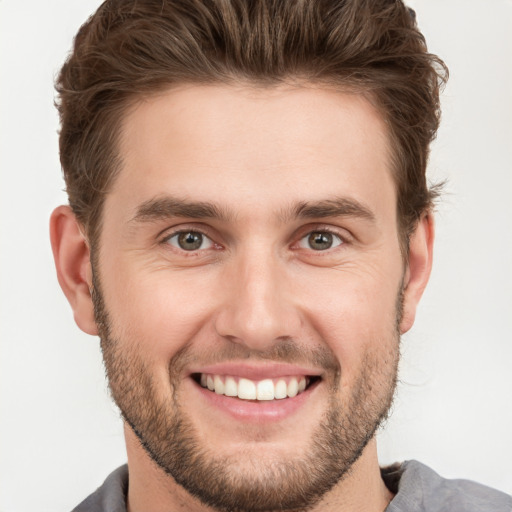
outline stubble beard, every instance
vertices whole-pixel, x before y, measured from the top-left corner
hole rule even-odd
[[[340,367],[333,354],[326,347],[308,353],[309,361],[321,362],[329,377],[323,384],[328,386],[330,398],[326,412],[309,441],[309,445],[302,455],[290,455],[288,459],[259,460],[253,455],[221,456],[209,450],[179,403],[180,381],[183,377],[182,369],[189,355],[185,350],[175,355],[169,365],[170,392],[166,398],[162,399],[152,374],[133,347],[125,346],[112,335],[110,319],[96,278],[93,297],[103,356],[111,393],[124,419],[131,428],[152,460],[181,486],[204,504],[222,512],[306,511],[312,508],[329,491],[348,474],[379,426],[387,417],[395,392],[399,354],[399,325],[402,307],[401,293],[397,299],[396,321],[386,342],[387,353],[366,351],[360,375],[352,387],[350,395],[339,400]],[[304,359],[304,354],[292,340],[285,340],[267,353],[257,355],[257,359],[286,361]],[[225,349],[225,355],[237,353],[238,346]]]

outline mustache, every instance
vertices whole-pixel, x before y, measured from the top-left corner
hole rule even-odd
[[[204,348],[199,351],[189,345],[184,347],[174,355],[169,364],[169,372],[171,376],[181,375],[185,369],[191,365],[217,364],[230,361],[261,361],[313,366],[320,368],[328,372],[337,375],[341,372],[340,364],[331,350],[325,344],[312,347],[298,342],[290,337],[283,337],[278,339],[266,350],[252,350],[241,343],[228,340],[223,340],[218,347],[212,347]]]

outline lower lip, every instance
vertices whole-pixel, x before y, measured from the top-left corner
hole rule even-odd
[[[291,416],[299,410],[311,396],[320,383],[318,382],[314,383],[304,391],[292,398],[264,401],[255,401],[244,400],[233,397],[217,394],[201,386],[193,380],[194,385],[204,399],[212,406],[224,412],[237,420],[253,423],[277,422]]]

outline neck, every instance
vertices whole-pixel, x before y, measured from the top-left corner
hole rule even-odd
[[[152,461],[130,428],[125,425],[125,436],[128,456],[129,478],[129,486],[127,500],[127,512],[141,512],[149,510],[153,512],[165,512],[183,510],[190,512],[212,512],[211,508],[203,504],[196,498],[191,495]],[[346,512],[383,512],[393,496],[382,480],[378,463],[375,439],[372,439],[347,475],[316,505],[311,510],[315,512],[332,512],[342,510]]]

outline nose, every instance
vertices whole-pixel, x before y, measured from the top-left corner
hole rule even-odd
[[[224,276],[221,306],[216,317],[216,329],[218,334],[232,341],[243,345],[252,350],[263,351],[270,349],[281,340],[288,338],[295,338],[299,335],[302,323],[300,309],[294,300],[291,280],[279,258],[274,255],[260,251],[259,255],[255,254],[240,257]]]

